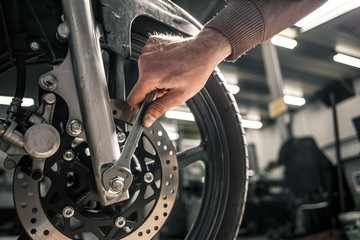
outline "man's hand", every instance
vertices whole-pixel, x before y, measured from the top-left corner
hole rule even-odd
[[[158,90],[158,98],[149,105],[143,117],[143,127],[150,127],[154,121],[169,109],[185,102],[202,89],[213,70],[221,61],[231,54],[231,46],[227,39],[218,31],[210,28],[205,28],[196,37],[186,38],[163,36],[153,36],[149,38],[138,61],[139,73],[139,79],[129,95],[128,100],[129,105],[137,108],[145,98],[147,94],[154,90]]]

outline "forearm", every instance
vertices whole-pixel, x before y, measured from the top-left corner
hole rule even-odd
[[[232,54],[226,59],[231,60],[236,60],[239,56],[258,44],[265,41],[286,28],[294,24],[299,20],[326,2],[326,0],[229,0],[227,6],[215,17],[205,25],[205,28],[214,28],[221,32],[229,41],[232,47]]]

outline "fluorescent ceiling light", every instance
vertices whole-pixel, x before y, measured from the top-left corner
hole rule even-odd
[[[297,45],[297,41],[293,39],[290,38],[277,35],[275,35],[271,40],[272,44],[274,44],[274,45],[290,49],[294,49]]]
[[[10,105],[12,101],[13,97],[7,96],[0,96],[0,105]],[[23,98],[22,104],[21,105],[25,107],[34,105],[34,99],[30,98]]]
[[[300,97],[293,96],[287,95],[286,94],[283,98],[284,102],[289,105],[301,106],[305,104],[306,102],[306,100],[304,98]]]
[[[167,132],[168,135],[170,140],[174,141],[179,139],[179,134],[174,132]]]
[[[360,58],[360,47],[356,47],[351,45],[341,43],[337,43],[335,47],[335,51],[338,53],[342,53],[343,54],[352,56],[358,58]]]
[[[354,9],[360,7],[360,0],[328,0],[326,3],[316,10],[296,23],[295,26],[301,28],[301,32],[307,31],[324,23],[333,19]]]
[[[355,67],[360,68],[360,59],[358,58],[353,57],[343,54],[339,53],[335,55],[334,54],[333,60],[340,63]]]
[[[238,93],[240,91],[240,87],[236,85],[230,84],[229,85],[228,83],[227,88],[230,92],[231,93],[234,95]]]
[[[245,128],[254,129],[258,129],[262,128],[263,125],[262,122],[253,120],[246,120],[244,119],[240,122],[242,122],[242,126]]]
[[[165,117],[169,118],[170,119],[174,119],[188,121],[195,121],[195,119],[192,113],[191,112],[187,112],[179,111],[170,110],[165,113]]]
[[[288,95],[293,96],[302,97],[304,96],[303,91],[301,88],[301,87],[294,85],[290,86],[292,85],[284,85],[283,88],[283,95]]]

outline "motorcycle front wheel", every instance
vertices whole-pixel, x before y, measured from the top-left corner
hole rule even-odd
[[[247,177],[248,161],[247,156],[246,141],[243,128],[241,124],[241,117],[234,96],[227,90],[225,79],[217,68],[210,76],[204,89],[186,103],[188,107],[194,116],[196,125],[199,131],[201,139],[200,144],[182,152],[177,152],[178,163],[181,171],[195,162],[200,161],[205,165],[205,173],[203,189],[200,208],[190,230],[186,235],[186,239],[235,239],[240,225],[246,200],[248,175]],[[133,55],[136,60],[142,51],[140,51],[146,40],[145,36],[137,33],[132,33],[132,41]]]

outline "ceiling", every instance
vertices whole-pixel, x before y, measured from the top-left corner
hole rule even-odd
[[[341,64],[333,61],[333,57],[336,52],[335,45],[342,44],[360,50],[360,9],[358,8],[317,27],[303,33],[298,32],[296,39],[299,44],[292,50],[280,47],[276,47],[279,59],[282,74],[284,82],[284,86],[300,90],[308,102],[316,98],[319,91],[335,81],[350,81],[360,77],[360,69]],[[220,69],[227,75],[232,75],[236,77],[241,91],[235,95],[240,109],[245,118],[248,115],[259,114],[264,124],[272,122],[268,112],[268,103],[272,100],[270,94],[269,88],[267,84],[261,47],[257,46],[249,51],[234,63],[224,62],[220,64]],[[191,0],[172,0],[182,7],[204,24],[225,6],[225,1],[221,0],[199,0],[195,1]],[[291,108],[296,111],[299,108]]]

